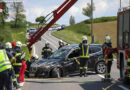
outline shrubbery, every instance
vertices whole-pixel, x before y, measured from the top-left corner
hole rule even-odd
[[[94,23],[95,23],[108,22],[117,20],[117,16],[114,16],[110,17],[106,17],[96,18],[94,19]],[[87,24],[90,24],[91,22],[91,20],[90,19],[83,21]]]

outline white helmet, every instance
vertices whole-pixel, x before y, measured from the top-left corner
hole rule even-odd
[[[82,40],[85,41],[83,40],[88,40],[87,37],[88,36],[82,36]]]
[[[34,56],[37,61],[39,57],[37,56],[39,55],[34,55]]]
[[[61,40],[59,40],[59,43],[63,43],[63,41]]]
[[[110,43],[111,41],[111,37],[108,35],[105,36],[105,41],[106,43]]]
[[[5,47],[8,48],[12,48],[12,46],[10,42],[6,42]]]
[[[45,45],[49,45],[49,42],[47,41],[46,40]]]
[[[16,46],[21,47],[22,45],[23,44],[19,41],[17,41],[16,44]]]

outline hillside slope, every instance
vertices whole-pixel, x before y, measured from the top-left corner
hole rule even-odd
[[[103,43],[104,41],[105,34],[106,36],[107,34],[111,36],[112,40],[113,46],[116,47],[117,41],[117,21],[112,21],[112,22],[98,23],[94,24],[94,28],[93,32],[94,32],[95,39],[100,41],[100,43]],[[88,25],[89,27],[91,26],[89,25]]]
[[[94,19],[94,20],[96,23],[94,25],[94,29],[93,31],[95,38],[96,43],[103,43],[104,41],[105,34],[106,36],[107,34],[111,36],[112,38],[112,42],[114,47],[116,47],[117,39],[117,20],[116,22],[117,17],[115,16],[111,17],[103,17]],[[71,26],[68,26],[65,30],[59,31],[52,33],[52,35],[56,36],[56,37],[61,39],[71,44],[78,43],[82,42],[81,41],[82,34],[83,35],[87,35],[89,37],[88,41],[91,42],[90,33],[91,35],[90,28],[90,24],[84,24],[86,23],[90,23],[89,21],[91,20],[86,21],[88,20],[86,20],[82,22]]]

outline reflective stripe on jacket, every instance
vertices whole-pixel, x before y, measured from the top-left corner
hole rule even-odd
[[[89,54],[88,56],[89,50],[89,45],[84,45],[83,43],[80,47],[81,53],[80,58],[89,58]]]
[[[8,57],[5,50],[0,50],[0,72],[4,71],[11,68],[12,67]]]
[[[22,64],[22,57],[21,59],[22,53],[16,53],[15,58],[16,58],[14,63],[12,64],[15,66],[21,66]]]

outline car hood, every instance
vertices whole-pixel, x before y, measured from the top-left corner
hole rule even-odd
[[[62,60],[60,59],[42,59],[40,60],[39,60],[31,64],[31,67],[38,67],[43,66],[46,65],[44,66],[49,65],[56,64],[58,62]]]

